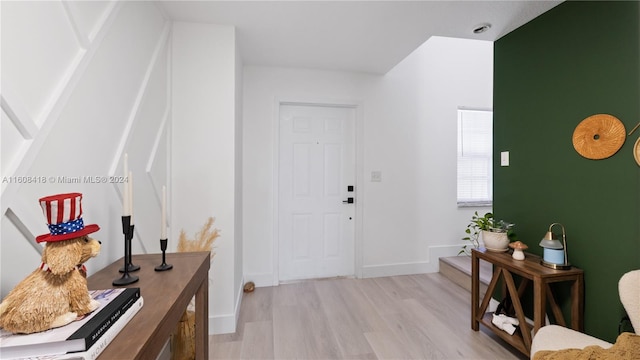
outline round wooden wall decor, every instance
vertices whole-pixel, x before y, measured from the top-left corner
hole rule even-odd
[[[634,149],[634,157],[638,165],[640,166],[640,137],[639,137],[635,144]]]
[[[597,114],[588,117],[581,121],[575,129],[572,137],[573,145],[576,151],[582,156],[589,159],[605,159],[615,154],[623,146],[626,136],[626,131],[623,123],[614,116],[606,114]]]

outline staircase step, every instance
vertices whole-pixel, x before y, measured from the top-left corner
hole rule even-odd
[[[469,291],[471,291],[471,256],[464,256],[443,257],[439,259],[439,272],[455,283]],[[483,296],[491,279],[493,272],[492,264],[484,261],[479,261],[480,273],[480,295]]]

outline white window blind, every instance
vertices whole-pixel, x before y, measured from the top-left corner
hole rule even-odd
[[[492,111],[482,110],[458,109],[457,179],[457,200],[458,206],[492,206],[492,163],[493,131],[492,122],[493,115]]]

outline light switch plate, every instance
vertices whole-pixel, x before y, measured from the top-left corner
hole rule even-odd
[[[371,174],[371,182],[381,182],[381,171],[372,171]]]
[[[504,151],[502,152],[501,153],[501,166],[509,166],[509,151]]]

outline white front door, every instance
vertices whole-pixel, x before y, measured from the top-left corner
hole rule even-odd
[[[355,189],[347,188],[355,185],[355,108],[341,107],[281,104],[280,109],[279,140],[279,186],[278,190],[279,276],[280,281],[354,275],[354,257]],[[348,203],[348,198],[354,198],[354,203]]]

